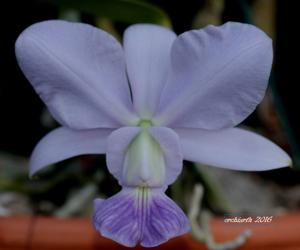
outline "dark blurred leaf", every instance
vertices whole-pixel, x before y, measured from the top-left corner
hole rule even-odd
[[[120,21],[128,23],[139,23],[143,22],[148,23],[154,23],[170,27],[171,23],[169,18],[166,13],[159,8],[146,2],[137,0],[72,0],[43,0],[57,5],[60,6],[59,7],[78,10],[98,17],[105,17],[115,21]]]

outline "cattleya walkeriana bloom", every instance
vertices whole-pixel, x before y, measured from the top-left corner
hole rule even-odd
[[[16,53],[18,62],[25,75],[49,109],[53,116],[62,126],[49,133],[38,143],[31,157],[30,168],[31,175],[45,166],[80,154],[106,154],[107,165],[110,172],[120,183],[122,190],[111,198],[95,200],[94,226],[102,235],[127,246],[134,246],[138,243],[146,247],[156,246],[189,230],[189,223],[183,212],[164,192],[181,172],[183,159],[225,168],[241,170],[265,170],[287,166],[291,164],[289,156],[277,146],[263,137],[242,129],[234,128],[252,112],[264,96],[272,63],[272,41],[267,35],[252,25],[230,22],[218,27],[210,26],[203,29],[190,31],[177,36],[171,30],[150,24],[141,24],[130,26],[124,33],[123,47],[108,33],[86,24],[61,21],[45,21],[30,26],[19,37],[16,43]]]

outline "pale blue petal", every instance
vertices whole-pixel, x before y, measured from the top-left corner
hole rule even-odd
[[[176,129],[176,132],[179,136],[184,158],[187,160],[218,167],[237,170],[254,171],[262,171],[291,166],[292,162],[288,154],[275,144],[269,140],[259,135],[252,132],[237,128],[226,129],[214,131],[210,131],[198,129]]]
[[[61,127],[52,131],[43,138],[40,141],[36,146],[31,156],[30,163],[30,176],[31,176],[44,167],[55,163],[78,155],[89,154],[106,154],[106,142],[107,138],[112,131],[111,129],[99,129],[80,131],[73,130],[63,127]]]
[[[81,129],[106,127],[118,127],[122,124],[128,124],[135,123],[137,118],[132,112],[133,109],[126,74],[125,61],[121,45],[109,34],[101,30],[86,24],[54,20],[56,21],[46,21],[34,24],[21,33],[16,43],[16,56],[21,69],[36,91],[45,103],[56,120],[66,127]]]
[[[272,41],[266,34],[253,25],[230,22],[218,27],[210,25],[203,29],[186,32],[179,36],[173,44],[171,51],[172,69],[160,100],[159,113],[156,117],[156,123],[173,127],[180,127],[210,129],[216,129],[232,127],[240,123],[253,111],[264,96],[272,64]]]

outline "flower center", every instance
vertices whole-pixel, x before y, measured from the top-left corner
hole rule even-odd
[[[146,129],[152,126],[153,126],[153,124],[151,120],[149,120],[141,119],[138,124],[138,126],[144,129]]]
[[[139,124],[141,130],[139,134],[135,137],[128,147],[125,157],[123,172],[123,184],[127,186],[154,187],[159,187],[163,186],[165,177],[165,161],[163,152],[158,142],[153,138],[149,132],[149,128],[152,126],[152,122],[148,120],[141,120]]]

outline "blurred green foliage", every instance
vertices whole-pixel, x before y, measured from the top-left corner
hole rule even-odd
[[[75,0],[46,0],[47,2],[55,4],[62,8],[78,10],[97,17],[104,17],[109,19],[113,21],[118,21],[132,24],[133,23],[152,23],[159,24],[164,26],[171,27],[171,23],[169,18],[167,14],[161,9],[151,4],[144,1],[136,0]]]

